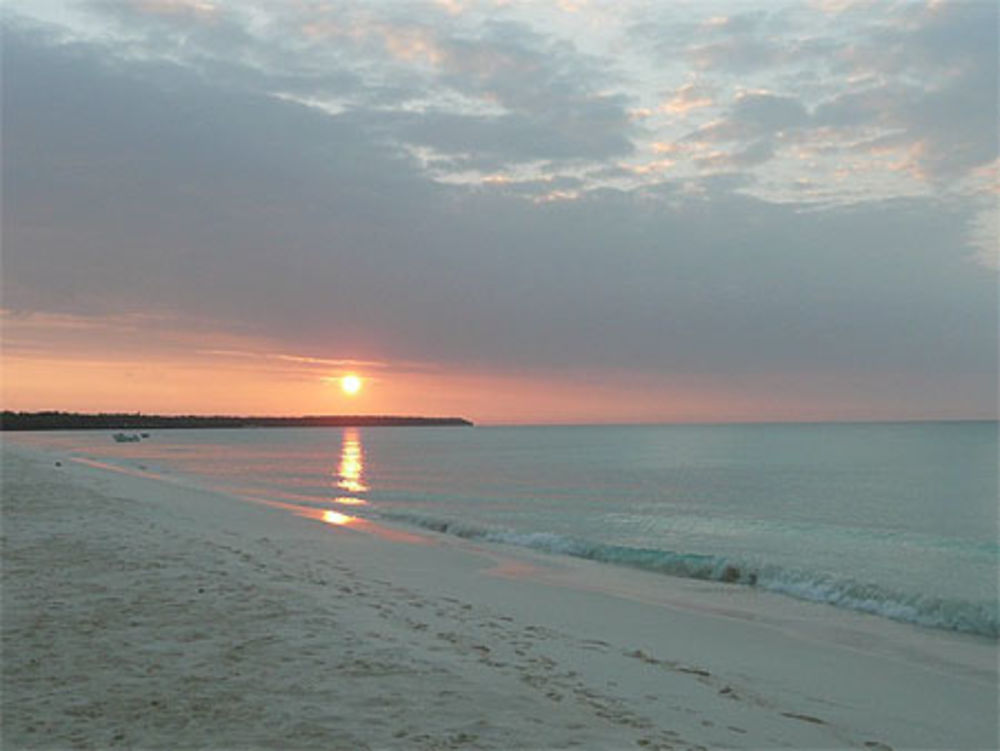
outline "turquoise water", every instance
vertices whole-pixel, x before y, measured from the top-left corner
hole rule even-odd
[[[142,444],[114,444],[107,433],[59,433],[18,439],[59,445],[80,454],[191,475],[226,490],[357,516],[412,525],[469,538],[488,540],[681,576],[732,582],[922,625],[998,637],[997,424],[985,422],[944,423],[763,425],[310,429],[159,431]]]

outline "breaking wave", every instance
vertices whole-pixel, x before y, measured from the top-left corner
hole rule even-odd
[[[1000,635],[1000,615],[996,604],[907,594],[872,584],[770,565],[754,566],[727,557],[607,544],[546,532],[522,532],[501,528],[494,528],[406,513],[380,513],[380,517],[388,521],[402,522],[433,531],[466,539],[509,544],[555,554],[565,555],[680,577],[744,585],[800,599],[880,616],[917,625],[996,638]]]

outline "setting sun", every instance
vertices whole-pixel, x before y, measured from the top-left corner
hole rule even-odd
[[[341,388],[343,392],[349,395],[353,395],[358,393],[362,386],[362,381],[357,375],[348,375],[341,378],[340,381]]]

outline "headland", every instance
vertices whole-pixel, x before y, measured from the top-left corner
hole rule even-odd
[[[471,421],[460,417],[438,417],[381,415],[248,416],[204,415],[153,415],[138,413],[76,413],[56,411],[26,412],[3,411],[0,415],[0,430],[20,431],[31,430],[163,429],[322,427],[429,426],[453,427],[474,425]]]

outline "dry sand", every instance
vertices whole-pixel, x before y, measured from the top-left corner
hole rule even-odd
[[[997,748],[997,644],[991,641],[920,629],[724,585],[692,582],[596,564],[374,526],[345,528],[175,482],[112,472],[5,442],[3,461],[2,734],[3,748],[600,748]]]

